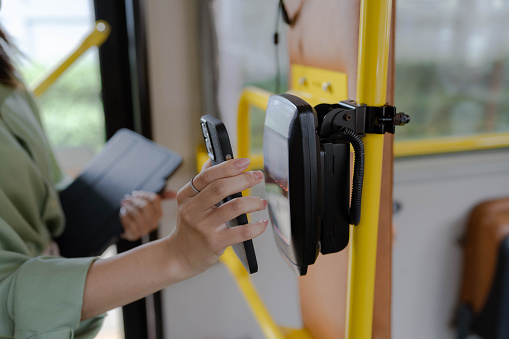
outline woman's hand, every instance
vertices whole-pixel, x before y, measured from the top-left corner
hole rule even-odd
[[[188,182],[177,194],[178,209],[177,224],[175,230],[167,239],[169,248],[180,264],[182,271],[182,279],[198,274],[216,263],[227,247],[253,238],[263,233],[268,223],[267,219],[254,223],[231,228],[227,228],[225,223],[244,213],[249,213],[265,209],[268,201],[253,196],[236,198],[218,207],[216,205],[228,196],[245,190],[254,186],[262,181],[263,175],[261,171],[249,172],[243,172],[249,166],[249,159],[241,159],[227,161],[212,167],[204,166],[204,170],[193,179],[193,185],[200,192],[196,193]]]
[[[241,214],[266,209],[267,202],[257,197],[244,197],[234,199],[219,207],[215,205],[228,196],[254,186],[260,182],[263,176],[261,172],[243,172],[249,165],[249,159],[238,159],[227,161],[219,165],[211,167],[205,166],[201,173],[194,178],[193,183],[199,193],[195,192],[189,182],[177,194],[178,209],[177,226],[170,236],[138,247],[134,249],[112,257],[95,261],[88,270],[83,298],[82,319],[93,317],[113,308],[130,303],[177,282],[198,274],[217,262],[226,247],[259,236],[265,229],[269,220],[263,220],[257,223],[239,226],[228,229],[225,223]],[[144,216],[146,211],[152,211],[154,217],[144,217],[148,220],[141,224],[154,225],[160,216],[160,210],[155,206],[148,208],[155,200],[159,203],[161,198],[149,194],[133,193],[129,200],[134,205],[135,198],[143,196],[144,206],[140,206],[139,211]]]
[[[157,228],[162,216],[161,200],[166,199],[174,199],[176,196],[176,192],[166,191],[161,195],[150,192],[140,191],[133,191],[130,195],[126,195],[121,202],[121,207],[119,215],[124,231],[121,237],[126,240],[133,241],[139,240],[143,236],[148,234]]]

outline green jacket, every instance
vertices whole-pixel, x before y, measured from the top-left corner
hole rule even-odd
[[[0,338],[32,338],[43,339],[77,338],[84,339],[93,338],[100,328],[102,317],[80,322],[84,287],[87,271],[95,258],[84,258],[72,259],[50,256],[41,256],[42,252],[48,247],[53,237],[61,233],[64,226],[64,217],[55,187],[64,179],[43,130],[37,108],[32,97],[26,90],[9,88],[0,85]]]

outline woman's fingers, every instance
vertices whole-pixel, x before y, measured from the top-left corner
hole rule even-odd
[[[142,191],[133,191],[130,195],[126,195],[125,199],[121,203],[122,209],[121,207],[120,217],[124,230],[123,238],[134,241],[156,229],[162,216],[161,197],[155,193]]]
[[[209,214],[209,223],[212,225],[221,225],[241,215],[241,214],[245,214],[263,210],[267,207],[267,201],[258,197],[254,196],[249,196],[245,197],[236,198],[211,211]]]
[[[230,228],[224,230],[224,236],[222,239],[225,241],[224,246],[225,247],[240,243],[254,238],[262,234],[265,230],[269,222],[269,219],[263,219],[256,223],[243,225]]]
[[[157,224],[162,216],[161,196],[151,192],[141,191],[133,191],[129,200],[140,210],[148,221],[152,224]]]
[[[121,207],[120,212],[120,220],[124,230],[123,234],[121,234],[121,238],[131,241],[137,241],[141,236],[141,232],[137,224],[134,220],[132,216],[129,212],[127,207]]]
[[[203,165],[201,171],[202,172],[208,168],[212,166],[211,159],[208,159]]]
[[[226,161],[220,164],[207,168],[199,174],[193,178],[193,184],[198,191],[202,191],[208,185],[215,181],[223,178],[232,177],[241,173],[249,166],[250,160],[246,158],[239,158]],[[187,198],[196,196],[197,194],[188,182],[180,191],[177,198],[179,202],[186,200]]]
[[[236,177],[218,179],[207,186],[202,190],[203,194],[198,194],[194,200],[203,206],[207,209],[214,206],[230,195],[243,191],[256,185],[262,181],[263,177],[263,173],[260,171],[256,171],[252,172],[245,172],[235,176]]]

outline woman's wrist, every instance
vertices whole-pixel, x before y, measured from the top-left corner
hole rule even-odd
[[[164,239],[167,254],[166,255],[167,260],[166,263],[166,271],[168,275],[168,286],[177,282],[187,279],[200,273],[207,268],[202,269],[198,266],[190,261],[192,255],[189,252],[189,248],[187,251],[181,248],[175,233],[172,233],[171,235]]]
[[[178,250],[174,240],[170,235],[164,239],[164,241],[166,252],[165,258],[167,259],[166,264],[165,271],[167,275],[167,282],[168,286],[172,284],[186,279],[191,276],[189,272],[189,269],[181,255]]]

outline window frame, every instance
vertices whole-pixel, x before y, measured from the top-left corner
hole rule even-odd
[[[112,27],[110,38],[99,48],[103,106],[104,104],[106,135],[107,139],[111,138],[116,131],[122,128],[127,128],[139,133],[147,138],[152,139],[150,96],[146,31],[145,0],[108,1],[100,0],[94,0],[94,7],[96,20],[106,20]],[[159,339],[164,339],[161,292],[152,295],[123,307],[124,332],[126,339],[138,339],[142,338]],[[141,244],[145,241],[130,242],[121,239],[116,247],[119,253],[127,251]],[[157,230],[150,234],[149,239],[154,240],[158,238]]]

